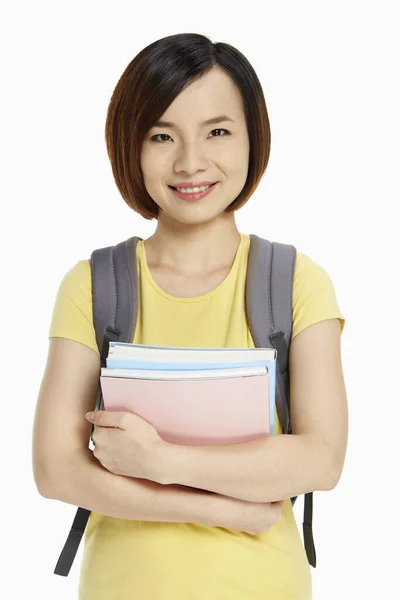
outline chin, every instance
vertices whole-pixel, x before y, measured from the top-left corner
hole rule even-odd
[[[230,206],[237,196],[227,202],[217,202],[211,200],[207,201],[207,197],[203,201],[186,202],[182,201],[182,203],[176,202],[165,202],[158,204],[159,208],[159,220],[163,220],[164,222],[173,221],[176,223],[191,225],[201,224],[213,221],[226,214],[225,211],[228,206]]]
[[[190,226],[199,225],[210,223],[219,219],[225,212],[209,213],[205,212],[202,214],[198,213],[198,214],[187,215],[177,214],[170,214],[169,218],[174,220],[177,223]]]

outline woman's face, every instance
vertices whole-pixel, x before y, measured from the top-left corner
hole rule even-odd
[[[239,91],[229,76],[222,69],[215,68],[183,90],[162,116],[160,120],[171,122],[171,126],[153,126],[146,135],[141,152],[141,165],[146,189],[161,210],[159,214],[159,220],[167,218],[180,223],[191,224],[199,224],[215,219],[230,205],[243,189],[247,177],[249,160],[249,141],[242,100]],[[212,191],[200,200],[190,201],[182,199],[169,187],[184,182],[191,188],[194,182],[217,182]],[[220,116],[229,117],[232,121],[226,120],[216,123],[204,124],[205,121]]]

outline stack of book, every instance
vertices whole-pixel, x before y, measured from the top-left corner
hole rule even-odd
[[[276,364],[277,352],[271,348],[194,348],[154,346],[116,342],[111,342],[105,368],[101,368],[100,381],[101,393],[96,407],[103,410],[132,412],[150,422],[165,441],[176,444],[211,445],[239,443],[274,434]]]

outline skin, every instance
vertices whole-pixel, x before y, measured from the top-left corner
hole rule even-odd
[[[149,194],[161,209],[154,234],[144,241],[148,263],[154,270],[155,278],[157,269],[161,271],[166,269],[184,277],[207,276],[222,269],[229,270],[240,242],[240,235],[235,220],[235,213],[224,213],[225,208],[230,205],[244,187],[248,172],[250,147],[242,100],[239,90],[229,76],[222,70],[216,67],[200,79],[186,87],[171,104],[161,118],[177,125],[173,128],[152,127],[142,145],[141,163],[145,185]],[[219,181],[216,189],[202,200],[189,203],[179,198],[168,186],[181,181]],[[228,115],[235,123],[228,121],[213,125],[202,125],[203,121],[221,115]]]

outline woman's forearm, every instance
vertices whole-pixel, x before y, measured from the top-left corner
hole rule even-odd
[[[39,490],[44,496],[84,508],[108,516],[122,519],[165,522],[196,522],[208,525],[218,525],[218,515],[222,514],[227,498],[214,493],[178,485],[162,485],[152,481],[120,476],[109,472],[100,464],[89,450],[87,455],[71,460],[67,468],[61,469],[58,478],[43,491]]]

